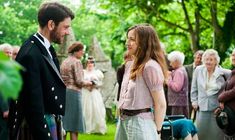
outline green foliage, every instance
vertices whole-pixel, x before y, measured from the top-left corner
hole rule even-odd
[[[222,63],[221,65],[223,68],[230,69],[232,68],[231,59],[230,58],[226,58]]]
[[[25,0],[23,1],[0,1],[0,20],[1,18],[0,25],[0,33],[1,31],[0,38],[0,44],[5,43],[7,43],[20,46],[26,39],[30,35],[34,33],[37,29],[37,17],[36,15],[38,7],[41,2],[41,0],[33,0],[31,1]]]
[[[18,63],[14,61],[9,59],[8,57],[3,54],[3,52],[0,52],[0,93],[4,95],[2,96],[5,98],[11,98],[15,99],[18,95],[18,94],[21,89],[22,84],[22,80],[19,72],[22,68]]]
[[[107,56],[111,58],[112,63],[115,68],[123,62],[123,53],[126,49],[125,46],[126,32],[129,27],[139,23],[150,23],[155,27],[161,41],[165,44],[167,52],[174,50],[178,50],[184,52],[186,56],[185,63],[191,63],[193,59],[192,57],[193,51],[192,42],[185,14],[182,7],[182,1],[170,0],[118,0],[99,0],[93,1],[81,0],[81,5],[74,5],[68,0],[59,0],[63,3],[69,6],[74,11],[76,16],[72,24],[76,39],[82,42],[86,45],[88,50],[91,45],[91,40],[93,36],[96,36],[100,42],[100,44]],[[8,1],[0,0],[0,10],[1,14],[0,29],[0,43],[9,43],[13,45],[21,45],[26,38],[37,30],[37,12],[39,5],[45,0],[29,0],[16,1],[10,0]],[[211,7],[211,1],[207,0],[184,0],[186,10],[188,14],[190,23],[195,31],[196,25],[195,12],[198,8],[200,12],[199,40],[198,49],[216,48],[214,42],[214,32],[215,30],[212,23],[212,19],[210,11]],[[229,11],[232,16],[234,9],[235,2],[232,0],[226,0],[224,1],[217,1],[217,19],[221,29],[225,30],[227,35],[223,38],[227,39],[225,46],[226,49],[232,47],[235,41],[234,26],[235,26],[234,21],[232,23],[232,17],[230,15],[231,20],[226,20]],[[228,55],[226,53],[222,52],[223,58]]]

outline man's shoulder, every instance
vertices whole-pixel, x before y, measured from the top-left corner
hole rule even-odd
[[[21,47],[22,48],[26,48],[31,49],[34,47],[32,46],[37,46],[38,43],[36,43],[37,40],[36,39],[32,34],[23,44]]]
[[[38,50],[36,46],[38,45],[36,44],[34,38],[33,40],[33,36],[30,36],[23,44],[21,47],[16,59],[17,60],[25,56],[27,56],[31,54],[33,54],[31,55],[38,54],[34,52]]]

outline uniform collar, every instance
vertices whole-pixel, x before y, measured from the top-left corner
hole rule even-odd
[[[46,49],[52,59],[52,56],[49,50],[49,48],[51,45],[48,39],[41,34],[41,33],[38,32],[35,34],[34,35],[43,45]]]

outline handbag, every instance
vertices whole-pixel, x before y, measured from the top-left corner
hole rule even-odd
[[[226,105],[225,104],[224,109],[218,108],[216,109],[215,113],[215,117],[217,125],[226,135],[233,136],[231,135],[235,134],[235,113],[231,108]]]

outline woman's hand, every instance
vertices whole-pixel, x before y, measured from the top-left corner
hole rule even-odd
[[[198,105],[196,104],[192,104],[193,109],[196,111],[198,110]]]
[[[9,113],[9,109],[8,111],[3,112],[3,116],[4,120],[6,118],[8,118]]]

